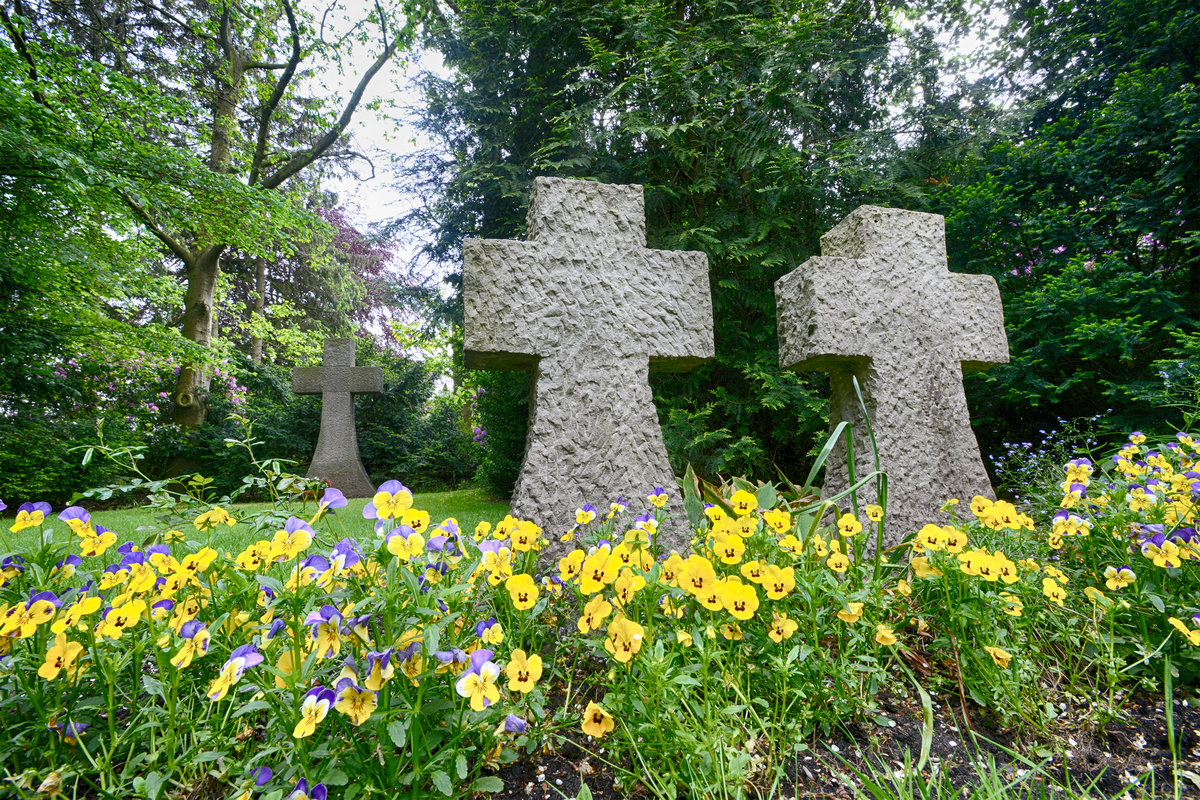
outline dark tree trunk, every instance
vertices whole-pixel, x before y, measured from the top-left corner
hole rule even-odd
[[[209,247],[199,253],[187,271],[187,289],[185,293],[185,312],[182,327],[183,336],[203,348],[209,348],[213,339],[215,293],[220,267],[220,257],[225,249],[223,245]],[[207,363],[187,363],[181,367],[174,394],[173,422],[185,427],[197,427],[205,421],[208,405],[208,393],[211,374]]]

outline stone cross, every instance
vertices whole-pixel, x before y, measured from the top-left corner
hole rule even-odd
[[[853,429],[856,478],[874,470],[874,456],[851,378],[858,379],[878,448],[880,468],[887,474],[888,515],[884,542],[891,546],[928,523],[945,523],[939,509],[948,498],[957,497],[965,504],[975,495],[994,496],[973,434],[961,376],[1009,361],[998,285],[991,276],[958,274],[948,272],[943,217],[937,215],[863,205],[821,238],[821,253],[776,282],[781,367],[831,373],[830,425],[848,420]],[[849,487],[845,446],[839,445],[826,460],[824,494],[826,498]],[[860,502],[875,502],[874,485],[860,495]]]
[[[467,367],[487,369],[526,369],[535,371],[525,455],[512,500],[512,514],[540,523],[553,545],[543,558],[556,555],[559,536],[574,526],[576,509],[590,502],[603,512],[621,495],[638,511],[649,508],[644,497],[659,485],[668,492],[669,508],[684,521],[660,528],[660,542],[682,549],[688,541],[681,496],[671,469],[647,378],[650,370],[684,371],[713,356],[712,308],[706,255],[702,253],[646,249],[643,187],[538,177],[534,182],[527,218],[527,241],[469,239],[464,242],[464,354]]]
[[[306,477],[326,479],[347,497],[371,497],[376,492],[361,462],[358,449],[355,422],[354,394],[383,392],[383,377],[381,368],[355,366],[355,340],[348,338],[329,338],[324,343],[323,365],[319,367],[298,367],[293,369],[293,391],[298,394],[322,394],[321,426],[315,453]]]

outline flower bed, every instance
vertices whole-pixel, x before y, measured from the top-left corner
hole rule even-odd
[[[948,691],[994,710],[1004,722],[1049,732],[1062,697],[1090,696],[1096,718],[1118,714],[1123,693],[1139,685],[1166,687],[1195,679],[1200,642],[1195,517],[1200,446],[1185,433],[1157,448],[1138,433],[1107,463],[1076,458],[1029,509],[979,497],[948,501],[949,523],[925,527],[892,551],[871,550],[888,518],[881,506],[831,508],[738,480],[708,499],[688,554],[657,552],[657,527],[667,514],[664,492],[648,494],[642,514],[622,501],[577,510],[577,528],[560,536],[578,547],[552,565],[537,565],[548,532],[511,517],[464,532],[453,518],[434,523],[397,481],[381,485],[353,536],[337,513],[346,499],[328,489],[312,517],[264,515],[263,536],[235,554],[209,547],[217,529],[233,522],[219,505],[191,509],[187,524],[137,542],[93,524],[86,510],[27,503],[19,507],[12,531],[66,525],[74,534],[68,553],[46,536],[38,549],[4,555],[0,570],[0,729],[8,743],[0,763],[20,793],[175,797],[205,786],[212,796],[290,798],[461,795],[502,789],[496,768],[569,736],[602,748],[627,779],[660,796],[740,791],[748,784],[768,785],[799,740],[853,717],[871,716],[880,687],[903,685],[928,702],[928,691]]]

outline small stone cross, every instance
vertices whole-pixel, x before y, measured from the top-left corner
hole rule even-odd
[[[347,497],[372,497],[375,490],[361,462],[358,449],[355,422],[354,394],[383,392],[383,377],[381,368],[355,366],[355,340],[348,338],[329,338],[324,343],[323,365],[319,367],[298,367],[293,369],[293,391],[298,394],[322,394],[321,425],[315,453],[306,477],[326,479]]]
[[[712,310],[706,257],[703,253],[646,249],[643,187],[538,177],[534,182],[527,219],[527,242],[504,240],[467,240],[464,244],[464,346],[467,367],[489,369],[529,369],[535,372],[525,456],[512,501],[512,514],[540,523],[553,544],[544,558],[555,554],[559,536],[574,526],[575,510],[588,501],[603,510],[620,495],[638,510],[646,505],[645,496],[659,485],[668,492],[670,509],[683,517],[682,501],[668,460],[648,381],[649,370],[684,371],[713,356]],[[686,547],[686,524],[660,527],[660,539],[671,546]]]
[[[848,420],[854,431],[856,479],[874,470],[874,457],[852,378],[859,382],[878,448],[881,469],[888,475],[885,544],[892,545],[927,524],[945,522],[938,510],[948,498],[957,497],[965,503],[976,494],[994,497],[972,429],[961,376],[1009,361],[999,290],[991,276],[949,273],[942,216],[863,205],[821,238],[821,256],[812,258],[776,283],[781,366],[831,373],[830,426]],[[849,487],[845,446],[839,444],[826,461],[824,495],[828,497]],[[874,485],[870,485],[859,502],[874,502]]]

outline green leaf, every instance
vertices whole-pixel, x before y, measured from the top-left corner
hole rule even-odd
[[[424,627],[423,640],[424,649],[426,653],[431,654],[437,651],[440,643],[440,625],[430,623]]]
[[[157,679],[147,675],[142,675],[142,685],[146,692],[152,696],[156,696],[165,700],[165,688],[163,683]]]
[[[773,485],[767,483],[760,487],[756,495],[758,505],[760,509],[770,509],[774,508],[777,502],[777,494]]]
[[[456,759],[455,764],[459,780],[466,780],[468,767],[466,758],[463,753],[458,753]]]
[[[485,776],[477,779],[472,783],[469,791],[474,792],[498,793],[504,790],[504,783],[499,777],[493,776]]]
[[[399,719],[393,721],[387,725],[387,732],[389,737],[395,746],[399,749],[403,749],[406,744],[408,721]]]
[[[144,784],[145,788],[146,796],[148,800],[157,800],[162,788],[166,781],[166,777],[153,771],[146,775]]]
[[[1163,600],[1159,596],[1151,594],[1147,596],[1151,603],[1159,613],[1165,613],[1165,606]]]
[[[444,795],[449,796],[453,794],[453,788],[450,777],[443,770],[437,770],[430,777],[435,787]]]
[[[278,595],[284,594],[284,587],[281,581],[276,578],[261,574],[255,577],[259,584],[270,589]]]
[[[349,778],[345,771],[335,767],[324,771],[321,781],[330,785],[342,786],[349,783]]]

